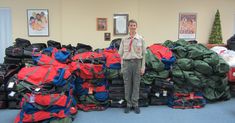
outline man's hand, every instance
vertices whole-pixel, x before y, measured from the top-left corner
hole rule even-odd
[[[141,69],[140,74],[143,75],[144,75],[145,71],[145,69]]]

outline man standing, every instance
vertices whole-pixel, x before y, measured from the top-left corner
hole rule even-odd
[[[137,26],[137,22],[134,20],[130,20],[128,23],[129,35],[126,37],[122,39],[119,50],[119,53],[122,59],[122,70],[124,82],[125,92],[125,99],[127,103],[127,106],[124,111],[125,113],[129,113],[132,108],[133,108],[135,113],[139,114],[140,112],[139,106],[138,104],[139,96],[139,92],[141,75],[143,75],[145,71],[145,54],[146,50],[145,43],[142,37],[136,32]]]

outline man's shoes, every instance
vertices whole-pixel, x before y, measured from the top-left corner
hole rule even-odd
[[[134,111],[136,114],[140,114],[140,109],[137,105],[137,107],[134,107]]]
[[[129,113],[131,109],[130,107],[126,107],[124,110],[124,113]]]

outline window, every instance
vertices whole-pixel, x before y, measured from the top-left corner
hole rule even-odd
[[[0,50],[0,63],[3,63],[4,61],[5,51],[5,49],[11,45],[12,45],[12,23],[11,12],[10,8],[0,8],[0,49],[4,49],[4,50]]]

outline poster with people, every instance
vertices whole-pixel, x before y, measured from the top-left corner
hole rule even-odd
[[[48,14],[48,10],[46,9],[31,9],[27,10],[28,27],[28,35],[31,36],[49,36],[49,27]]]
[[[197,15],[194,13],[180,13],[179,20],[179,39],[195,39],[196,37],[196,23]]]

